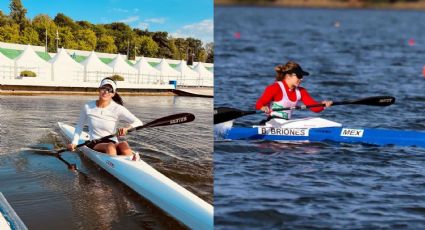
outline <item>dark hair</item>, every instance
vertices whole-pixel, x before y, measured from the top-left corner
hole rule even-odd
[[[114,97],[113,95],[112,100],[118,104],[123,105],[124,105],[123,99],[121,97],[117,92],[114,92]],[[105,77],[107,78],[102,79],[102,81],[106,79],[112,80],[115,84],[117,82],[113,79],[109,77]]]
[[[284,65],[279,65],[275,67],[276,75],[276,81],[280,81],[284,79],[287,72],[300,66],[299,65],[299,64],[293,61],[289,61]]]

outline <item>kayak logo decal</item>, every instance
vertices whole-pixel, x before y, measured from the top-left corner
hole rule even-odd
[[[341,131],[341,136],[352,137],[363,137],[364,131],[363,129],[351,129],[343,128]]]
[[[381,99],[380,98],[379,103],[392,103],[393,99],[391,98],[386,98],[385,99]]]
[[[111,162],[107,160],[106,163],[106,164],[112,168],[114,168],[114,164]]]
[[[170,121],[170,124],[175,124],[180,123],[186,121],[187,121],[187,117],[180,117],[182,118],[178,118]]]
[[[258,134],[263,135],[271,135],[290,136],[308,136],[309,134],[309,129],[307,128],[284,128],[264,127],[259,127],[258,130]]]

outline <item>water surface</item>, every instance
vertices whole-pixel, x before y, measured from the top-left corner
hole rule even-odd
[[[0,104],[0,189],[29,229],[181,229],[185,227],[87,159],[76,153],[67,152],[62,155],[67,161],[77,164],[79,168],[86,176],[68,170],[65,164],[43,151],[35,151],[34,148],[47,147],[54,145],[59,149],[65,144],[57,126],[58,121],[74,125],[77,121],[80,109],[87,101],[97,99],[92,96],[1,96]],[[193,113],[196,117],[195,121],[187,124],[144,129],[130,134],[126,137],[132,148],[142,154],[142,159],[159,171],[208,202],[213,203],[212,152],[213,139],[212,132],[212,99],[165,96],[139,96],[137,97],[123,97],[126,107],[144,122],[148,122],[158,118],[176,113],[187,112]]]
[[[380,95],[390,95],[396,97],[396,103],[388,107],[354,106],[337,106],[329,108],[319,114],[308,111],[295,111],[295,117],[312,117],[319,116],[352,127],[367,127],[425,131],[425,95],[423,91],[425,82],[422,69],[425,64],[425,29],[421,21],[425,21],[425,13],[416,11],[364,10],[298,9],[245,7],[215,7],[215,106],[229,106],[250,111],[266,86],[274,82],[274,66],[294,59],[311,74],[301,83],[317,101],[327,99],[338,101]],[[214,179],[215,223],[217,229],[289,229],[328,228],[343,229],[408,228],[412,229],[425,228],[425,200],[425,149],[409,147],[383,147],[329,143],[297,144],[288,144],[266,141],[225,141],[217,139],[214,146]],[[234,121],[235,126],[250,126],[258,123],[264,115],[252,115]],[[417,42],[412,46],[408,45],[409,38]]]

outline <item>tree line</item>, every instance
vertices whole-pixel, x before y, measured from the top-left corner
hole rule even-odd
[[[152,32],[131,27],[125,23],[115,22],[108,24],[94,24],[87,21],[75,21],[62,13],[58,13],[53,19],[45,14],[39,14],[30,21],[26,16],[27,11],[22,4],[20,0],[12,0],[9,6],[11,14],[7,15],[0,10],[0,41],[4,42],[35,45],[42,46],[47,46],[48,52],[57,52],[57,47],[63,47],[67,49],[71,49],[102,52],[107,53],[119,53],[128,55],[131,60],[136,56],[155,57],[182,60],[187,60],[188,56],[194,61],[208,62],[212,63],[214,58],[213,43],[209,43],[204,46],[200,40],[193,38],[173,38],[166,32]]]

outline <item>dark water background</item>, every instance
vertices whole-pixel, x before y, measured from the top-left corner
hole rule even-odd
[[[320,116],[353,127],[374,127],[425,131],[425,79],[422,73],[425,61],[425,13],[419,11],[366,10],[299,9],[241,7],[215,7],[215,106],[229,106],[247,110],[252,108],[266,86],[274,81],[274,66],[293,59],[311,74],[302,83],[316,100],[330,99],[336,101],[379,95],[391,95],[397,98],[396,104],[386,108],[365,106],[338,106],[332,107],[319,114],[308,111],[296,111],[296,117]],[[214,197],[216,229],[307,229],[311,228],[340,229],[392,229],[396,228],[425,229],[425,149],[405,147],[382,147],[328,143],[302,144],[302,145],[260,141],[229,141],[216,140],[214,147]],[[258,123],[264,116],[255,115],[236,120],[234,125],[249,126]]]
[[[58,120],[73,125],[78,119],[79,111],[83,104],[90,100],[95,100],[96,96],[0,96],[0,189],[29,229],[183,229],[182,225],[90,161],[74,153],[66,153],[62,156],[71,163],[76,163],[81,171],[87,174],[87,177],[72,172],[55,157],[49,156],[46,152],[34,151],[34,146],[43,147],[54,144],[64,146],[57,125]],[[130,134],[126,137],[132,148],[142,154],[142,159],[159,171],[208,202],[213,204],[212,151],[213,147],[212,120],[212,99],[164,96],[147,96],[145,97],[124,97],[125,106],[145,123],[173,113],[190,112],[196,116],[195,121],[187,124],[146,129]]]

